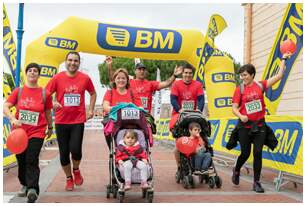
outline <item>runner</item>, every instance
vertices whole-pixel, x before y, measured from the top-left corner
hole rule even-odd
[[[112,82],[112,89],[107,91],[105,94],[102,102],[104,114],[108,114],[113,106],[115,106],[119,103],[123,102],[128,103],[133,103],[137,106],[141,106],[141,103],[138,97],[134,95],[134,93],[130,88],[129,76],[127,70],[123,68],[118,68],[113,75],[112,79],[114,79],[114,82]]]
[[[241,153],[233,170],[232,181],[234,185],[239,185],[240,169],[250,156],[251,149],[251,145],[253,142],[253,155],[254,159],[253,164],[254,175],[253,190],[258,193],[263,193],[264,191],[259,181],[262,167],[262,150],[266,138],[265,115],[264,91],[278,82],[283,77],[285,66],[285,61],[292,55],[289,53],[283,55],[278,74],[266,80],[257,82],[254,79],[256,72],[255,67],[251,64],[247,64],[242,66],[239,71],[240,77],[243,81],[242,85],[238,86],[235,91],[233,98],[233,104],[232,106],[233,112],[239,119],[239,124],[238,137],[241,149]]]
[[[187,63],[183,68],[182,76],[182,80],[179,80],[174,83],[171,89],[170,100],[171,98],[171,104],[173,108],[172,115],[170,122],[170,131],[173,127],[177,119],[179,112],[186,110],[198,110],[202,111],[204,107],[205,102],[204,98],[203,87],[201,83],[197,81],[193,80],[193,76],[194,70],[193,66]],[[178,167],[178,172],[180,167],[179,158],[179,152],[175,147],[174,152],[175,159]]]
[[[61,164],[67,178],[65,190],[70,191],[74,190],[74,185],[82,185],[83,181],[83,178],[80,172],[79,166],[82,158],[82,146],[84,127],[84,122],[94,116],[94,108],[96,100],[96,93],[92,82],[88,75],[78,71],[80,64],[80,55],[76,52],[69,52],[66,57],[65,64],[67,71],[60,72],[51,79],[46,88],[51,94],[56,93],[56,101],[54,102],[55,116],[55,122],[57,138],[59,146]],[[88,91],[90,95],[90,101],[89,110],[86,114],[85,103],[85,91]],[[72,177],[70,159],[70,153],[72,158],[72,164],[74,177]]]
[[[22,186],[21,190],[16,194],[21,197],[27,197],[29,203],[34,203],[37,199],[40,192],[39,183],[40,170],[39,167],[39,155],[47,132],[47,139],[51,136],[53,132],[51,111],[52,107],[52,99],[50,95],[46,95],[45,90],[37,85],[41,69],[37,63],[30,63],[25,70],[27,80],[23,88],[16,88],[8,98],[4,105],[4,113],[10,120],[13,126],[13,129],[20,127],[25,130],[28,136],[29,140],[27,149],[23,152],[16,155],[18,166],[18,177],[19,181]],[[10,108],[15,106],[17,110],[15,116],[10,112]]]
[[[130,85],[132,90],[134,94],[140,98],[142,105],[143,108],[150,113],[152,108],[152,97],[155,91],[158,91],[167,87],[169,87],[182,72],[182,67],[176,67],[173,74],[170,78],[165,81],[160,82],[158,81],[151,81],[146,79],[145,77],[146,69],[145,65],[141,63],[137,63],[135,67],[135,79],[131,79],[130,81]],[[108,56],[106,59],[106,62],[108,66],[109,75],[113,74],[112,73],[112,57]],[[112,77],[110,80],[113,81]]]

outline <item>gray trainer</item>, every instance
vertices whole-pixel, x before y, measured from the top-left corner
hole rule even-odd
[[[27,197],[28,201],[26,202],[31,203],[35,203],[36,199],[37,201],[38,196],[35,189],[31,188],[32,189],[29,189],[27,193]]]
[[[20,197],[26,197],[26,193],[27,187],[23,185],[20,190],[20,191],[17,192],[17,196]]]

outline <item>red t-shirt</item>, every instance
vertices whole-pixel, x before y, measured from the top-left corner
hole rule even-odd
[[[83,123],[86,121],[85,98],[85,91],[87,91],[92,95],[95,91],[94,86],[89,76],[81,72],[77,71],[76,75],[72,77],[68,76],[65,71],[63,71],[54,76],[49,82],[46,88],[52,94],[56,91],[56,99],[63,107],[55,111],[55,124],[74,124]]]
[[[135,96],[131,89],[127,89],[127,92],[124,94],[119,94],[117,90],[113,88],[112,90],[107,90],[104,96],[103,101],[108,101],[110,104],[110,106],[114,106],[118,104],[119,103],[133,103],[137,106],[141,106],[141,103],[139,98]]]
[[[190,84],[185,84],[182,79],[177,81],[175,81],[171,89],[171,95],[174,95],[178,97],[178,103],[180,107],[186,110],[196,110],[197,106],[197,97],[203,95],[204,95],[203,90],[202,84],[200,82],[193,80],[192,81]],[[173,109],[172,115],[177,114],[177,112]]]
[[[256,121],[261,119],[264,118],[265,114],[265,106],[263,93],[260,87],[254,82],[252,84],[248,86],[244,85],[244,91],[242,95],[241,94],[240,90],[240,86],[237,87],[234,94],[232,101],[233,103],[237,103],[239,106],[239,111],[242,115],[246,115],[250,121]],[[265,81],[261,81],[258,83],[262,83],[264,91],[265,90],[267,89],[267,80],[263,80]]]
[[[16,106],[16,112],[15,117],[21,121],[22,121],[22,127],[26,132],[29,138],[29,139],[34,137],[39,138],[43,138],[46,136],[45,131],[46,133],[47,122],[45,114],[45,109],[48,110],[52,109],[53,105],[52,104],[52,99],[50,94],[46,93],[46,104],[43,100],[42,89],[41,87],[37,88],[31,88],[24,86],[22,90],[21,94],[19,98],[18,97],[19,88],[16,88],[8,98],[6,101]],[[20,118],[18,117],[20,113]]]
[[[131,81],[130,79],[130,85],[133,92],[136,96],[138,96],[142,104],[142,107],[149,112],[151,112],[152,106],[152,96],[155,91],[159,90],[159,83],[158,81],[140,80],[136,79],[132,79]]]

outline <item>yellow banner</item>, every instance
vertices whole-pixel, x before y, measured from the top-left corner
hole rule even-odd
[[[278,141],[277,147],[272,152],[268,147],[264,146],[262,157],[263,157],[263,166],[266,167],[298,175],[303,176],[303,118],[296,116],[278,116],[266,116],[266,122],[273,130]],[[211,137],[209,137],[209,141],[213,146],[214,150],[220,152],[237,156],[240,154],[240,145],[230,151],[225,148],[229,138],[228,134],[235,126],[237,122],[237,119],[225,118],[220,119],[210,119],[212,130]],[[166,135],[169,135],[169,119],[160,119],[157,128],[158,139],[174,139]],[[250,164],[253,161],[252,152],[248,161]]]
[[[215,82],[206,84],[206,89],[212,97],[208,97],[209,104],[211,109],[210,115],[218,117],[222,113],[231,114],[230,100],[227,98],[232,96],[234,89],[233,85],[226,79],[231,77],[234,72],[233,67],[230,59],[215,57],[213,61],[209,63],[208,59],[213,53],[219,53],[214,49],[213,42],[214,38],[226,28],[226,21],[219,15],[212,15],[209,24],[206,36],[199,31],[195,30],[183,30],[165,29],[145,28],[105,23],[74,17],[70,17],[62,23],[28,45],[26,49],[26,65],[30,62],[36,62],[42,66],[41,76],[38,83],[43,86],[57,73],[57,69],[64,60],[66,54],[70,51],[74,51],[124,57],[135,58],[169,60],[184,60],[192,64],[197,69],[197,73],[203,83],[204,78],[213,81],[213,78],[221,78],[220,82]],[[218,93],[221,91],[220,95],[211,95],[213,92]],[[218,107],[213,106],[217,103]]]
[[[205,67],[205,82],[206,92],[208,99],[208,106],[209,116],[216,118],[227,116],[228,117],[233,116],[232,109],[232,97],[236,86],[235,82],[234,65],[233,60],[221,52],[216,49],[214,53],[210,58]]]
[[[284,16],[273,46],[271,51],[270,56],[262,77],[263,80],[268,79],[273,76],[278,71],[282,56],[280,49],[280,45],[283,40],[290,39],[296,43],[297,48],[295,53],[286,62],[286,67],[283,78],[281,79],[279,83],[275,84],[272,88],[268,88],[267,92],[265,92],[265,99],[266,109],[268,114],[275,114],[282,96],[283,91],[295,61],[302,50],[303,46],[303,4],[299,4],[293,3],[294,4],[289,4]]]

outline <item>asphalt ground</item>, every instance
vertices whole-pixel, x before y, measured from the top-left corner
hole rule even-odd
[[[279,192],[276,191],[273,181],[277,176],[277,172],[265,169],[262,172],[262,184],[265,189],[265,193],[255,193],[252,189],[252,184],[253,174],[251,169],[248,174],[244,168],[241,172],[240,185],[236,186],[232,184],[231,179],[232,167],[221,164],[215,158],[215,163],[218,174],[222,179],[222,188],[211,188],[206,183],[200,184],[197,178],[195,178],[195,188],[185,189],[182,184],[176,184],[175,179],[176,166],[173,155],[173,149],[171,145],[164,142],[156,141],[152,150],[152,159],[154,171],[154,194],[153,203],[255,203],[303,203],[303,185],[290,183],[283,186]],[[110,198],[106,199],[106,186],[109,180],[108,157],[108,149],[103,135],[101,130],[86,130],[83,142],[83,155],[82,162],[80,166],[81,172],[84,178],[84,184],[75,188],[72,192],[65,191],[65,176],[60,165],[57,144],[51,145],[42,150],[40,157],[40,165],[41,169],[40,182],[41,193],[36,203],[117,203],[119,199]],[[22,203],[26,202],[26,198],[17,197],[16,194],[20,187],[17,177],[17,167],[3,172],[3,203]],[[125,203],[138,203],[147,202],[142,197],[141,191],[138,185],[133,185],[132,190],[126,192],[124,200]]]

